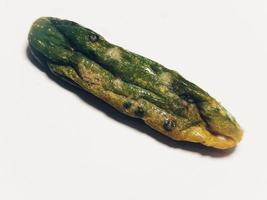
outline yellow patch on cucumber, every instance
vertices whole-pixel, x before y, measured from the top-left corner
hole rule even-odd
[[[119,60],[121,59],[121,51],[118,47],[115,47],[108,49],[106,53],[106,55],[112,58],[112,59]]]
[[[86,68],[82,62],[78,64],[79,68],[79,74],[83,80],[90,84],[95,85],[100,85],[103,83],[102,79],[104,78],[100,75],[102,74],[95,73],[92,69],[88,68]]]
[[[123,83],[121,79],[115,79],[113,82],[115,86],[116,87],[121,89],[123,85]]]
[[[168,91],[168,88],[165,86],[163,85],[159,87],[160,92],[164,93]]]
[[[164,84],[167,85],[171,84],[171,82],[172,78],[170,73],[168,72],[164,72],[160,74],[159,77],[160,81]]]

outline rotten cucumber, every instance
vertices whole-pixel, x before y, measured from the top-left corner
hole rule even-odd
[[[31,51],[34,55],[37,58],[55,74],[61,78],[70,82],[103,100],[121,112],[129,116],[142,119],[145,123],[161,133],[175,140],[181,140],[199,143],[216,148],[223,149],[232,148],[241,140],[243,132],[234,117],[227,112],[225,108],[206,92],[194,84],[185,79],[178,73],[163,66],[163,65],[113,44],[97,33],[74,22],[51,17],[44,17],[36,20],[32,26],[28,38]]]

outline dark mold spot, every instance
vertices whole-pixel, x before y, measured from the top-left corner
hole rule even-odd
[[[150,67],[154,72],[158,73],[162,71],[162,67],[159,65],[151,65]]]
[[[123,103],[123,106],[125,109],[129,109],[131,107],[132,103],[128,101],[127,101]]]
[[[180,97],[189,103],[194,103],[194,101],[192,97],[190,97],[192,96],[186,93],[183,94],[181,94]]]
[[[90,33],[89,38],[91,42],[96,42],[98,40],[98,36],[95,34],[91,34]]]
[[[176,125],[176,123],[174,121],[170,120],[165,120],[163,124],[163,128],[167,131],[170,131],[174,129]]]
[[[143,117],[144,115],[144,109],[141,107],[137,107],[137,109],[135,111],[135,115],[139,117]]]

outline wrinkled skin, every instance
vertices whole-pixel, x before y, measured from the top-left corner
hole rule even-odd
[[[242,134],[242,130],[234,118],[213,98],[197,86],[186,80],[176,72],[168,69],[161,65],[151,60],[128,51],[107,41],[100,35],[91,30],[71,21],[48,17],[36,20],[32,26],[29,35],[29,42],[31,51],[36,58],[50,69],[54,74],[91,93],[108,103],[124,114],[134,117],[143,119],[145,123],[161,133],[177,141],[181,140],[199,143],[209,146],[221,149],[233,148],[241,140]]]

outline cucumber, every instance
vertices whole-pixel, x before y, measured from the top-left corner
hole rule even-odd
[[[141,119],[148,125],[159,132],[177,141],[186,141],[200,143],[207,146],[222,149],[226,149],[234,147],[242,138],[243,132],[239,125],[232,115],[228,113],[226,109],[206,92],[194,84],[188,81],[175,71],[171,70],[156,62],[120,47],[109,42],[103,37],[97,33],[74,22],[51,17],[43,17],[36,20],[31,27],[28,38],[31,51],[38,60],[52,71],[57,76],[79,87],[96,96],[126,115]]]

